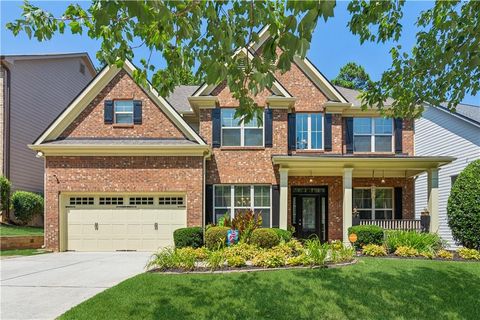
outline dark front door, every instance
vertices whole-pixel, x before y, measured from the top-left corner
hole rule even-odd
[[[292,223],[295,228],[295,236],[299,238],[307,238],[313,235],[317,235],[321,241],[326,241],[326,231],[327,191],[326,187],[292,187]]]

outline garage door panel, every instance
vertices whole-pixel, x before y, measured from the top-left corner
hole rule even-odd
[[[186,208],[175,208],[157,205],[144,205],[136,207],[123,208],[101,205],[78,208],[67,208],[67,224],[68,250],[87,251],[102,251],[131,250],[154,251],[161,247],[173,245],[173,231],[186,226]],[[99,203],[97,195],[95,203]],[[94,228],[97,222],[99,228]]]

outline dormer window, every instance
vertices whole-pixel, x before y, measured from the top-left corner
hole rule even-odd
[[[117,124],[133,124],[134,116],[134,111],[133,100],[118,100],[114,101],[114,123]]]

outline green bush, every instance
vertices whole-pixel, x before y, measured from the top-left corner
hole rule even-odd
[[[246,265],[246,263],[245,259],[240,256],[231,256],[226,258],[227,264],[230,267],[241,267]]]
[[[8,200],[10,195],[11,185],[10,181],[6,178],[4,176],[0,176],[0,210],[6,210],[8,207]]]
[[[449,252],[451,251],[443,250],[444,249],[437,251],[437,257],[444,259],[448,259],[449,260],[453,259],[453,253]]]
[[[348,262],[354,260],[355,250],[352,248],[344,246],[342,242],[338,240],[337,240],[330,242],[330,260],[335,263]]]
[[[464,248],[462,248],[458,250],[458,253],[461,258],[471,260],[471,259],[476,260],[480,260],[480,251],[478,251],[474,249]]]
[[[175,249],[170,247],[166,247],[155,253],[147,264],[147,269],[158,269],[164,271],[174,269],[178,269],[185,270],[189,271],[194,269],[195,267],[196,256],[195,249],[188,247],[179,249]]]
[[[305,241],[304,248],[305,246],[305,253],[308,259],[308,263],[312,266],[317,266],[325,264],[329,248],[328,243],[322,244],[318,238],[313,238]]]
[[[298,266],[307,265],[309,264],[309,260],[306,254],[300,254],[300,255],[287,258],[286,263],[287,265],[292,266]]]
[[[212,271],[215,270],[219,269],[223,267],[225,262],[225,258],[223,250],[217,250],[209,253],[207,260],[207,265]]]
[[[272,228],[277,234],[277,235],[281,241],[288,242],[292,239],[292,235],[291,231],[277,228]]]
[[[30,192],[24,191],[17,191],[11,196],[11,201],[14,212],[15,217],[23,224],[27,224],[37,215],[43,214],[44,202],[43,197],[38,194]]]
[[[244,243],[240,243],[226,248],[225,247],[224,254],[227,259],[230,257],[238,256],[244,259],[245,260],[251,260],[255,255],[258,251],[258,249],[256,246]]]
[[[480,160],[476,160],[469,164],[458,176],[452,188],[448,202],[447,209],[448,223],[452,231],[452,235],[456,241],[465,247],[480,250]]]
[[[270,268],[274,268],[284,266],[286,262],[286,257],[284,253],[282,251],[278,250],[264,250],[262,251],[261,251],[253,258],[252,263],[255,266]],[[256,230],[260,230],[262,229],[258,229]]]
[[[384,233],[383,229],[378,226],[372,225],[360,225],[358,226],[353,226],[348,229],[349,235],[353,233],[357,235],[357,240],[354,245],[358,249],[362,248],[363,246],[371,244],[380,245],[384,242]]]
[[[199,248],[203,246],[203,229],[200,227],[190,227],[186,228],[176,229],[173,234],[175,246],[176,248],[191,247],[195,248]]]
[[[394,253],[396,256],[405,257],[414,257],[419,255],[419,253],[417,249],[411,247],[405,246],[398,246]]]
[[[443,244],[441,239],[438,234],[428,233],[419,233],[415,231],[390,230],[386,232],[386,238],[385,242],[386,246],[390,252],[395,252],[398,247],[410,247],[416,249],[419,253],[426,252],[435,252],[442,248]]]
[[[261,248],[271,248],[279,244],[280,240],[277,234],[273,229],[267,228],[261,228],[253,230],[250,240],[251,244],[255,245]]]
[[[362,250],[362,253],[365,255],[376,257],[377,256],[386,256],[387,254],[385,247],[380,245],[373,244],[369,244],[365,246],[364,246]]]
[[[205,234],[205,246],[210,250],[216,250],[225,246],[227,238],[227,232],[231,229],[227,227],[223,227],[217,226],[219,227],[212,227],[208,228]]]

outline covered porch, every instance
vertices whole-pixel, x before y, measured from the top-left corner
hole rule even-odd
[[[273,163],[279,167],[280,188],[279,227],[285,229],[292,225],[299,235],[309,235],[304,229],[308,228],[325,241],[340,239],[348,243],[348,228],[355,224],[374,224],[386,229],[398,229],[437,232],[439,227],[438,206],[438,172],[440,167],[455,160],[451,157],[378,156],[294,155],[296,156],[273,156]],[[414,203],[414,178],[424,172],[428,172],[428,200],[429,225],[426,229],[419,220],[415,220]],[[316,188],[325,194],[325,200],[313,201],[313,195],[304,194],[304,198],[312,198],[309,203],[297,195],[300,190],[315,193]]]

